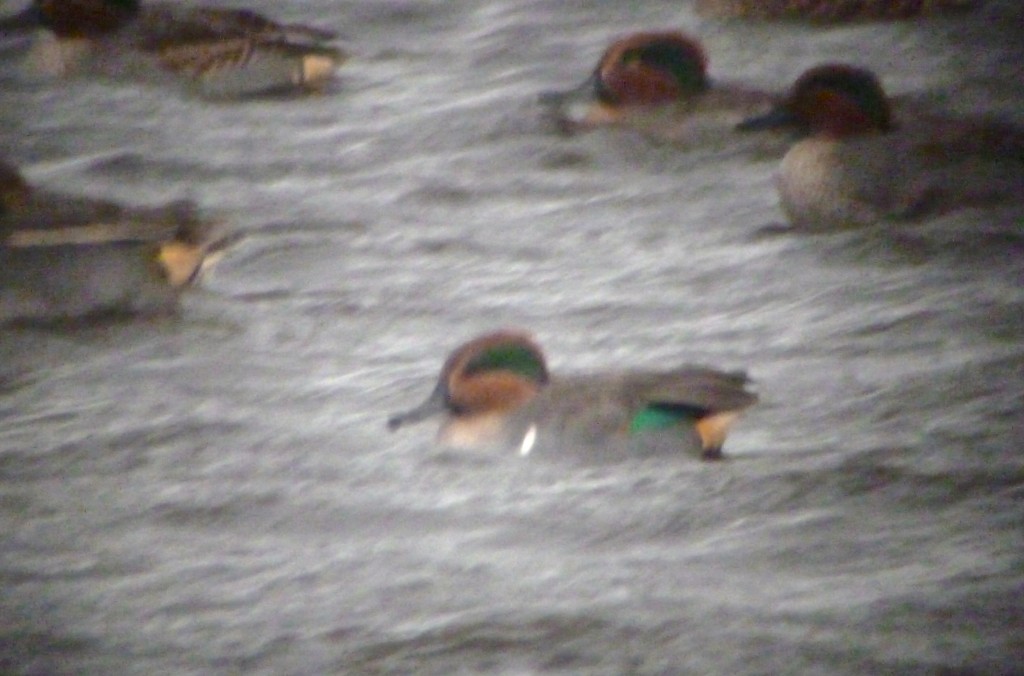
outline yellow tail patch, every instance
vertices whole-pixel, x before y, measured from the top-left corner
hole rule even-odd
[[[191,282],[196,276],[204,262],[205,253],[199,246],[191,245],[176,241],[172,241],[161,245],[157,258],[158,262],[163,269],[169,283],[174,287],[184,286]]]
[[[301,68],[301,83],[306,84],[314,84],[327,79],[331,77],[342,60],[335,55],[319,54],[309,54],[302,57]]]
[[[739,415],[738,412],[729,411],[707,416],[698,420],[695,426],[697,432],[701,439],[703,451],[719,449],[723,446],[729,428]]]

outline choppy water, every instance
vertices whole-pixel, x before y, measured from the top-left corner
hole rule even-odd
[[[208,211],[224,213],[247,237],[187,301],[181,318],[61,330],[7,329],[0,336],[0,670],[32,674],[273,673],[1009,673],[1024,665],[1024,423],[1024,248],[1017,210],[974,211],[916,227],[810,236],[767,234],[761,226],[781,220],[771,181],[774,160],[712,149],[680,150],[618,132],[563,138],[546,126],[533,102],[538,92],[577,84],[610,38],[632,28],[680,26],[705,39],[715,75],[783,88],[802,69],[822,60],[852,60],[879,70],[890,91],[918,93],[959,112],[992,111],[1022,122],[1021,12],[1008,0],[969,20],[829,29],[716,23],[696,18],[688,2],[268,1],[247,3],[274,16],[340,28],[355,55],[326,96],[215,105],[154,88],[84,81],[55,87],[5,77],[0,98],[3,151],[38,184],[140,203],[192,196]],[[426,396],[446,351],[478,332],[507,324],[532,329],[557,370],[651,367],[694,361],[751,370],[764,400],[733,431],[724,464],[668,458],[600,465],[443,453],[430,447],[428,426],[389,436],[384,418]]]

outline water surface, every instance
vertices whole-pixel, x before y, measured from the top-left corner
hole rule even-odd
[[[703,37],[715,76],[781,89],[808,65],[844,59],[875,68],[890,92],[915,94],[958,113],[991,112],[1022,123],[1020,9],[993,1],[973,19],[829,28],[702,21],[688,3],[297,1],[247,3],[274,16],[339,28],[354,56],[329,92],[299,100],[208,103],[168,89],[102,82],[35,83],[13,76],[15,45],[5,44],[0,114],[4,152],[38,184],[140,204],[189,196],[247,235],[174,319],[57,329],[5,329],[0,336],[0,666],[11,673],[935,673],[1008,673],[1022,663],[1024,356],[1024,261],[1017,209],[969,211],[917,226],[809,236],[763,228],[782,219],[771,182],[775,158],[715,148],[675,148],[627,133],[557,135],[534,104],[539,92],[578,84],[611,38],[633,28],[678,26]],[[424,398],[448,349],[477,333],[508,324],[535,331],[556,371],[665,367],[685,361],[749,369],[763,398],[730,436],[723,464],[663,457],[607,464],[451,453],[431,447],[429,426],[387,434],[385,417]]]

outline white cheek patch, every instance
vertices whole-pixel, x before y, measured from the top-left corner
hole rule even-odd
[[[537,429],[536,425],[531,425],[524,436],[519,450],[520,456],[527,456],[531,451],[535,444],[537,435]]]

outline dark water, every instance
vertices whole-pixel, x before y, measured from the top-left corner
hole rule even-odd
[[[776,160],[717,148],[679,149],[618,132],[563,138],[546,125],[534,104],[537,92],[577,84],[610,38],[632,28],[679,26],[704,37],[715,75],[779,88],[820,60],[851,60],[877,69],[892,92],[918,94],[956,112],[989,111],[1022,122],[1020,11],[1013,2],[992,3],[974,19],[827,29],[704,22],[681,2],[296,2],[250,2],[275,16],[340,28],[355,55],[330,93],[301,100],[214,104],[154,88],[87,81],[55,87],[13,79],[9,44],[0,104],[4,152],[41,185],[140,203],[190,196],[248,235],[186,304],[181,318],[59,330],[7,329],[0,336],[0,671],[39,674],[268,673],[1011,673],[1024,664],[1024,416],[1024,253],[1019,210],[970,211],[917,226],[808,236],[763,229],[781,218],[770,179]],[[478,332],[506,324],[530,328],[549,352],[553,369],[650,368],[691,361],[751,370],[763,398],[731,435],[724,464],[665,458],[601,465],[441,452],[432,448],[428,426],[388,435],[385,417],[425,397],[447,349]]]

